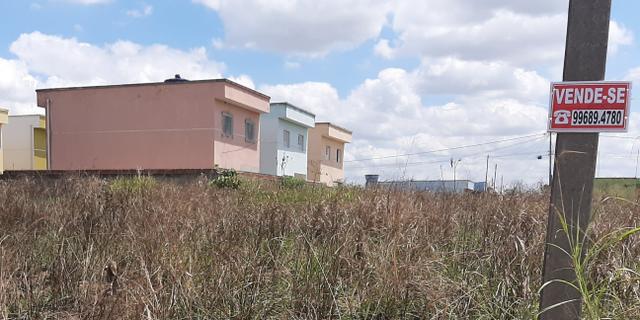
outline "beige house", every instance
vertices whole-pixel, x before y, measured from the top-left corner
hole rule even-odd
[[[345,144],[351,142],[352,138],[352,132],[328,122],[317,122],[314,128],[310,128],[308,132],[308,171],[307,178],[309,181],[320,182],[331,186],[344,182],[344,150]]]
[[[46,132],[46,120],[45,116],[36,114],[30,115],[13,115],[9,117],[9,122],[4,129],[4,166],[5,170],[47,170],[47,158],[46,143],[47,139]]]
[[[8,122],[8,110],[6,109],[0,108],[0,173],[1,175],[4,171],[4,148],[3,131],[4,127]]]

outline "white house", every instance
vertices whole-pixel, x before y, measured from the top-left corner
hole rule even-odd
[[[315,123],[315,115],[309,112],[288,103],[285,102],[281,103],[272,103],[270,113],[261,115],[260,120],[261,139],[260,170],[261,173],[280,176],[292,176],[301,178],[306,180],[307,176],[307,161],[308,129],[314,127]]]
[[[47,148],[46,119],[44,115],[15,115],[9,116],[9,122],[4,129],[4,166],[5,170],[45,170],[47,167]]]

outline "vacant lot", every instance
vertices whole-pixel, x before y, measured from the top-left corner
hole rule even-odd
[[[71,177],[54,181],[0,181],[0,318],[71,319],[266,319],[370,319],[530,319],[535,317],[540,279],[548,195],[533,192],[504,195],[443,195],[396,193],[391,191],[270,185],[244,181],[237,190],[212,187],[206,179],[181,184],[138,178],[107,181],[94,178]],[[640,247],[637,237],[628,238],[599,253],[585,271],[602,317],[640,318]],[[590,233],[593,242],[620,228],[640,225],[640,210],[636,204],[610,199],[595,204],[596,217]]]

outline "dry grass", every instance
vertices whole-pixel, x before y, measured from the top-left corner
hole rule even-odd
[[[441,195],[398,193],[381,190],[306,188],[292,190],[245,182],[239,190],[217,189],[203,180],[180,184],[143,179],[108,181],[91,178],[70,177],[62,180],[45,182],[30,180],[0,181],[0,319],[318,319],[530,319],[536,316],[548,198],[547,194],[525,193],[506,195]],[[640,318],[640,290],[637,273],[628,272],[622,277],[615,276],[621,267],[640,272],[640,246],[634,237],[599,255],[591,276],[596,281],[612,279],[603,306],[604,316],[629,319]],[[596,205],[597,217],[592,230],[594,240],[620,227],[639,226],[640,208],[635,204],[611,200]]]

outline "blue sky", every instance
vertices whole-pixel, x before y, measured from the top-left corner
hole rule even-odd
[[[5,1],[0,4],[0,11],[13,13],[6,17],[3,29],[0,33],[0,41],[3,45],[0,57],[13,58],[8,46],[18,38],[20,34],[36,31],[64,37],[74,37],[81,41],[99,45],[125,39],[143,45],[162,44],[186,50],[196,47],[207,47],[209,58],[225,62],[228,74],[246,74],[251,76],[256,83],[294,83],[308,81],[318,81],[329,82],[336,86],[341,94],[346,94],[366,78],[375,77],[379,70],[386,67],[415,67],[418,63],[419,58],[411,57],[390,61],[372,55],[374,40],[366,41],[354,49],[328,54],[320,58],[290,57],[284,54],[258,50],[226,49],[217,49],[212,46],[213,40],[224,38],[224,27],[217,13],[199,4],[186,1],[165,0],[153,1],[121,1],[114,0],[102,4],[88,5],[62,1]],[[152,6],[152,11],[147,17],[132,17],[126,13],[132,10],[144,11],[145,6]],[[287,69],[286,62],[297,62],[301,67]],[[387,29],[382,34],[393,32]]]
[[[409,157],[399,156],[383,160],[359,161],[354,160],[419,152],[544,132],[548,82],[560,80],[566,21],[567,0],[498,0],[485,2],[468,0],[328,0],[320,2],[308,0],[182,0],[138,1],[112,0],[22,0],[0,2],[4,25],[0,32],[0,70],[5,78],[0,83],[0,105],[16,113],[34,112],[34,88],[58,86],[159,81],[178,72],[189,79],[227,77],[271,95],[274,100],[287,100],[316,113],[320,120],[330,120],[354,130],[354,142],[346,149],[347,176],[358,181],[364,172],[377,172],[388,178],[406,177],[424,179],[441,178],[440,166],[450,157],[465,157],[462,175],[477,180],[484,178],[483,158],[492,153],[510,175],[504,179],[532,183],[545,179],[545,161],[531,161],[530,153],[545,152],[544,137],[520,145],[498,144],[480,148]],[[616,0],[613,5],[607,79],[640,79],[640,50],[636,38],[640,31],[640,1]],[[623,160],[601,160],[600,175],[621,176],[634,172],[635,160],[628,156],[639,145],[632,139],[613,139],[610,143],[603,137],[602,152]],[[640,127],[633,117],[629,137],[640,136]]]

